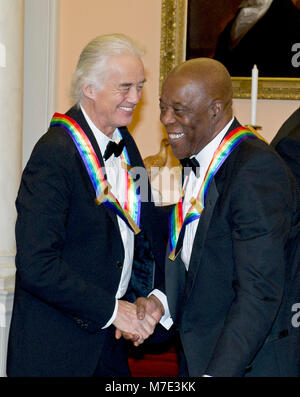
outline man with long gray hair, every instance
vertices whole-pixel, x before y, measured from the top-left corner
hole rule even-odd
[[[18,214],[16,229],[17,252],[16,259],[16,280],[14,304],[9,341],[7,371],[8,376],[130,376],[125,340],[115,338],[115,330],[131,333],[140,342],[152,333],[158,319],[148,314],[144,320],[137,320],[136,306],[124,298],[128,289],[137,286],[138,277],[130,287],[134,254],[135,236],[143,236],[149,251],[148,260],[143,263],[145,293],[152,288],[154,262],[163,251],[152,233],[154,204],[150,201],[141,200],[135,179],[130,170],[135,167],[143,167],[143,162],[133,139],[125,126],[131,123],[134,110],[141,98],[145,77],[141,57],[144,51],[133,40],[122,34],[98,36],[88,44],[81,53],[72,82],[71,94],[75,104],[66,114],[55,113],[51,121],[49,130],[38,142],[24,171],[16,203]],[[144,257],[138,257],[139,263],[143,262]]]

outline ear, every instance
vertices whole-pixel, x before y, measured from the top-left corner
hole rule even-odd
[[[220,101],[214,101],[211,105],[209,109],[209,114],[212,121],[217,121],[222,113],[223,107],[223,103]]]
[[[83,88],[83,92],[86,97],[90,99],[95,99],[96,90],[95,89],[94,85],[90,84],[86,85],[84,85]]]

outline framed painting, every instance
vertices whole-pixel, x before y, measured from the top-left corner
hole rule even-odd
[[[235,98],[251,98],[251,75],[252,67],[256,64],[259,70],[258,89],[258,98],[267,99],[300,99],[300,9],[299,0],[264,0],[263,9],[259,9],[254,17],[251,9],[242,6],[251,4],[251,0],[244,1],[240,0],[187,0],[162,0],[161,31],[160,76],[160,85],[170,70],[180,63],[187,59],[204,56],[218,59],[227,67],[232,77]],[[247,31],[237,27],[241,18],[245,18],[241,26],[249,25]],[[282,18],[282,26],[278,28],[279,18]],[[238,20],[237,15],[242,16]],[[258,21],[254,20],[259,17]]]

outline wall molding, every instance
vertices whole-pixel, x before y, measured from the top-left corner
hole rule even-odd
[[[24,7],[24,79],[23,102],[23,133],[22,156],[22,165],[25,166],[35,144],[40,137],[47,129],[51,118],[55,110],[56,96],[56,62],[57,56],[56,52],[57,34],[57,13],[58,11],[57,0],[26,0]]]
[[[13,290],[0,290],[0,377],[6,377],[6,367],[7,345],[8,341],[9,329],[13,304]]]

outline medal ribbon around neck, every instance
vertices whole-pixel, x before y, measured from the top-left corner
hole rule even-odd
[[[140,232],[139,228],[140,222],[141,202],[140,195],[138,195],[133,178],[129,174],[131,168],[128,153],[125,146],[121,155],[122,166],[126,169],[126,201],[123,209],[117,199],[110,190],[111,186],[106,180],[98,158],[87,136],[77,122],[68,116],[63,114],[55,113],[50,123],[50,127],[62,127],[71,137],[83,161],[95,190],[96,196],[95,200],[98,205],[103,204],[119,216],[136,235]],[[118,130],[119,139],[123,138],[121,134]]]
[[[212,180],[224,162],[231,153],[244,139],[251,138],[256,138],[264,140],[255,130],[250,130],[243,127],[238,127],[229,133],[223,140],[216,150],[211,161],[199,191],[197,198],[192,197],[190,201],[191,205],[184,219],[183,220],[182,198],[175,206],[170,216],[169,225],[169,237],[170,255],[168,259],[175,260],[182,247],[183,234],[186,226],[191,222],[197,219],[199,219],[205,206],[206,198],[210,184]],[[180,239],[181,244],[177,244]]]

